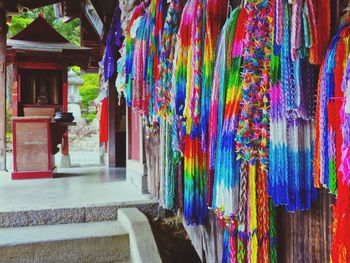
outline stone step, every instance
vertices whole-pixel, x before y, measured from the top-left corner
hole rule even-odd
[[[20,227],[44,225],[69,224],[74,223],[99,222],[106,221],[112,221],[117,219],[118,209],[123,208],[128,208],[132,207],[137,208],[146,215],[152,217],[156,217],[162,214],[163,212],[159,207],[158,202],[153,200],[147,200],[149,201],[135,202],[113,203],[102,205],[103,204],[95,205],[91,205],[75,207],[54,207],[32,210],[23,209],[23,210],[18,209],[13,211],[0,211],[0,228],[7,228]]]
[[[68,262],[73,263],[97,263],[126,262],[130,262],[130,253],[129,236],[127,231],[118,221],[109,221],[105,222],[98,222],[78,224],[69,224],[6,228],[0,229],[0,259],[1,263],[64,263]]]

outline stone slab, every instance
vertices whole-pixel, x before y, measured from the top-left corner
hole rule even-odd
[[[58,263],[69,262],[73,263],[126,262],[130,261],[130,257],[129,238],[126,230],[118,221],[108,222],[58,225],[0,229],[0,258],[2,263],[12,263],[16,262],[27,263]]]
[[[135,263],[141,263],[145,262],[154,263],[160,263],[162,262],[151,227],[148,220],[146,216],[137,209],[135,208],[121,208],[118,212],[119,218],[118,220],[123,226],[128,231],[130,240],[130,249],[131,261]]]
[[[6,228],[19,227],[43,225],[70,224],[75,223],[96,222],[116,220],[118,216],[118,209],[122,208],[135,207],[139,209],[150,217],[157,217],[162,215],[163,211],[159,206],[157,200],[146,200],[148,201],[136,202],[128,202],[114,203],[102,205],[94,205],[82,207],[65,208],[45,209],[32,210],[16,211],[0,212],[0,228]]]

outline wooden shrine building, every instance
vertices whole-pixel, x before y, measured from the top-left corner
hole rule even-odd
[[[67,126],[72,125],[71,120],[65,121],[52,120],[56,112],[68,112],[68,88],[67,77],[68,67],[75,65],[86,69],[90,63],[90,49],[79,47],[71,43],[63,37],[47,22],[41,15],[26,28],[7,41],[7,84],[12,87],[13,144],[14,166],[13,179],[51,177],[55,165],[53,156],[58,152],[57,144],[62,144],[63,159],[68,159],[68,139]]]

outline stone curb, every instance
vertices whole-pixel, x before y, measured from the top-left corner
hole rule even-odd
[[[131,262],[136,263],[160,263],[162,262],[151,227],[147,218],[147,217],[136,208],[122,208],[118,210],[118,220],[129,233],[130,247]]]

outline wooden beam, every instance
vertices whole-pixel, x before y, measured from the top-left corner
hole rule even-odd
[[[102,40],[103,39],[104,29],[104,25],[98,14],[94,8],[90,0],[86,0],[83,10],[86,20],[87,20],[94,31],[99,38],[99,40]]]
[[[62,64],[61,63],[47,62],[18,62],[18,68],[21,69],[35,69],[54,70],[63,70],[64,68]]]
[[[45,6],[54,4],[58,2],[60,2],[60,0],[34,0],[36,1],[30,0],[15,0],[15,2],[16,2],[22,6],[25,7],[32,9]],[[4,2],[10,2],[14,0],[12,0],[7,0]]]
[[[0,6],[0,170],[6,170],[6,47],[6,35],[7,31],[6,18],[6,10]]]

